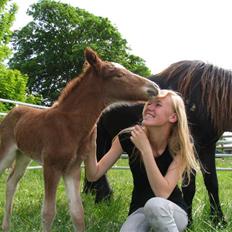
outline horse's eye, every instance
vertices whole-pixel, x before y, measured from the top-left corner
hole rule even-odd
[[[124,77],[123,76],[123,74],[122,73],[118,73],[114,76],[118,78]]]

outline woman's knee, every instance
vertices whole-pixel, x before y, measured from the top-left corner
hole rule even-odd
[[[182,231],[186,228],[188,220],[186,212],[183,210],[178,206],[168,200],[163,198],[156,197],[149,200],[148,200],[144,207],[144,214],[146,215],[147,219],[152,227],[152,228],[157,229],[158,227],[159,231],[167,231],[167,227],[168,228],[172,231],[178,231],[176,230]]]
[[[144,212],[148,217],[153,216],[151,217],[156,217],[165,216],[170,214],[170,210],[168,206],[168,201],[165,199],[159,197],[156,197],[149,199],[146,203],[144,207]]]
[[[145,217],[143,208],[140,208],[137,210],[129,216],[122,226],[120,232],[131,232],[129,231],[138,232],[143,232],[148,231],[148,225],[149,225],[146,218]]]

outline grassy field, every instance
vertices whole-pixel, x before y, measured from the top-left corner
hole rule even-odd
[[[132,187],[132,181],[130,171],[126,170],[118,170],[112,169],[108,174],[114,193],[113,199],[110,202],[94,205],[94,196],[82,194],[83,203],[85,211],[86,232],[113,232],[119,231],[120,228],[127,215],[130,199]],[[28,170],[20,184],[14,200],[14,206],[12,218],[11,229],[12,232],[24,232],[41,231],[40,214],[41,216],[41,206],[43,198],[43,183],[41,170]],[[193,206],[194,210],[194,221],[193,225],[187,232],[211,232],[215,231],[228,232],[232,232],[232,203],[231,199],[232,195],[232,172],[219,171],[218,175],[220,190],[220,197],[223,211],[229,224],[223,229],[217,229],[212,226],[209,219],[209,210],[208,197],[204,186],[202,183],[202,179],[201,175],[197,175],[197,192],[195,197]],[[73,231],[68,209],[66,197],[62,181],[58,188],[57,201],[57,213],[55,221],[53,225],[53,232],[66,232]],[[6,171],[0,178],[0,219],[2,222],[5,194],[5,182],[8,174]],[[217,166],[224,167],[232,167],[232,159],[224,159],[226,160],[220,159]],[[121,160],[119,165],[125,165],[126,160]]]

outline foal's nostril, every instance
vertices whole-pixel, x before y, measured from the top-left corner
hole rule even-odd
[[[152,82],[153,87],[156,89],[157,89],[158,92],[160,89],[158,85],[156,83]]]
[[[147,91],[148,97],[153,97],[158,95],[158,89],[148,89]]]
[[[149,85],[147,87],[147,93],[149,97],[153,97],[158,95],[160,90],[159,86],[155,83],[151,81],[149,81]]]
[[[153,86],[147,89],[147,93],[149,97],[153,97],[158,95],[159,93],[160,88],[159,87],[157,84],[153,83]]]

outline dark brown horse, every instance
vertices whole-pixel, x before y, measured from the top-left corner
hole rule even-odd
[[[208,192],[210,203],[211,215],[215,223],[219,221],[224,221],[224,219],[220,204],[218,192],[218,183],[215,164],[215,150],[217,141],[225,131],[232,131],[232,72],[201,61],[181,61],[171,65],[162,72],[149,78],[156,83],[162,88],[168,89],[172,89],[181,93],[185,101],[189,122],[194,139],[199,159],[202,164],[202,173],[204,178],[204,182]],[[111,145],[112,138],[122,129],[138,123],[141,119],[143,104],[131,106],[120,106],[104,113],[100,119],[98,125],[97,147],[98,159],[108,150]],[[101,199],[110,195],[111,191],[105,176],[91,186],[96,189],[96,202],[100,201]],[[192,175],[191,182],[187,187],[183,187],[183,192],[185,200],[188,205],[189,217],[191,221],[192,215],[192,203],[195,192],[195,175]],[[85,186],[87,191],[92,187],[88,184]]]
[[[119,101],[145,101],[158,93],[158,86],[152,82],[146,79],[132,73],[127,70],[112,63],[103,61],[90,49],[86,49],[85,56],[88,66],[81,76],[72,80],[64,89],[56,103],[50,108],[43,110],[27,107],[16,107],[5,117],[0,126],[0,174],[15,161],[15,166],[7,181],[5,213],[2,226],[3,231],[9,231],[10,217],[13,199],[17,183],[23,175],[27,166],[31,159],[38,161],[43,165],[43,169],[45,190],[45,195],[42,213],[43,231],[50,232],[55,213],[55,197],[58,183],[61,177],[63,177],[69,201],[69,207],[75,231],[84,231],[84,227],[83,210],[81,201],[79,188],[80,178],[80,165],[85,158],[88,147],[88,141],[94,126],[104,108],[110,104]],[[20,153],[16,152],[19,149]]]

